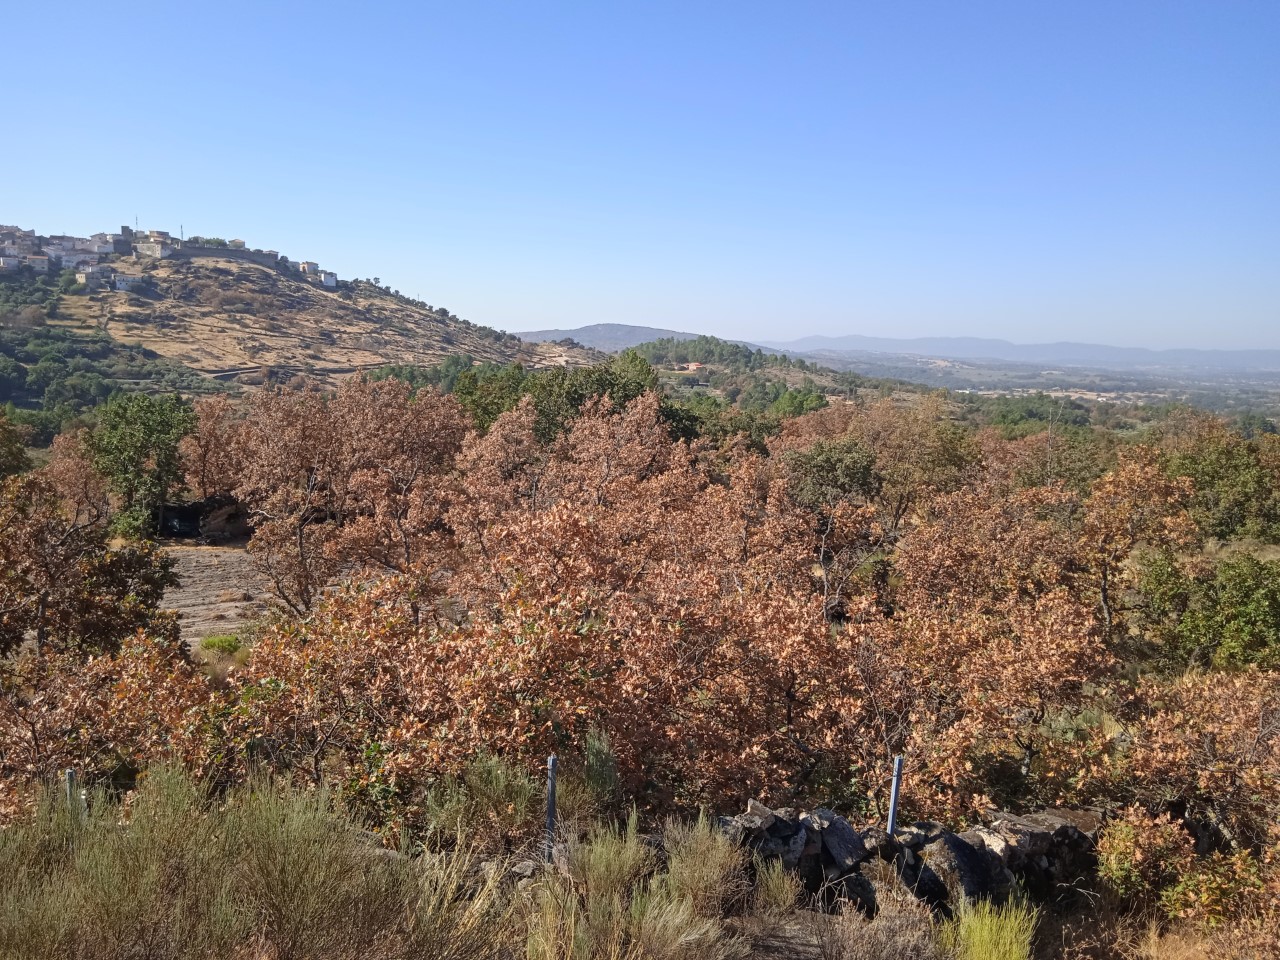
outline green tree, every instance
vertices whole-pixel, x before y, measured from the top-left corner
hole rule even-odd
[[[1145,563],[1139,583],[1144,601],[1144,626],[1150,639],[1156,642],[1159,655],[1172,668],[1181,669],[1189,665],[1237,668],[1256,664],[1270,670],[1280,666],[1280,561],[1262,561],[1244,553],[1228,557],[1204,570],[1187,570],[1169,555],[1154,556]]]
[[[1165,428],[1164,445],[1167,451],[1167,467],[1170,475],[1191,477],[1196,490],[1193,514],[1207,536],[1227,540],[1243,537],[1280,541],[1280,492],[1261,457],[1261,442],[1270,438],[1261,430],[1255,440],[1247,440],[1217,418],[1192,412],[1179,412]]]
[[[161,519],[165,501],[179,484],[182,476],[179,443],[195,426],[195,414],[190,404],[177,395],[158,398],[136,393],[115,395],[100,409],[97,425],[88,439],[93,464],[123,501],[123,509],[116,528],[135,535],[150,532]]]
[[[841,501],[872,498],[878,489],[874,454],[856,438],[845,437],[828,442],[820,440],[807,450],[786,454],[786,462],[792,497],[802,505],[812,510],[828,511]]]
[[[25,367],[10,357],[0,354],[0,401],[10,400],[17,394],[23,391],[25,387],[27,374]]]
[[[30,468],[30,461],[26,453],[25,444],[27,430],[11,422],[0,412],[0,479],[20,473]]]

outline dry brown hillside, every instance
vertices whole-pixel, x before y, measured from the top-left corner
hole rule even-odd
[[[466,321],[359,280],[330,290],[300,277],[249,262],[212,256],[120,264],[148,275],[152,282],[144,292],[101,291],[87,296],[64,297],[59,311],[66,319],[106,330],[113,338],[149,349],[209,377],[246,384],[260,383],[268,368],[276,374],[304,374],[323,383],[386,364],[435,364],[450,355],[466,353],[481,361],[520,362],[532,367],[587,364],[598,356],[588,350],[529,342]]]

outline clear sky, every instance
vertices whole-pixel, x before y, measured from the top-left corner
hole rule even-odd
[[[761,340],[824,334],[996,336],[1023,342],[1069,339],[1144,346],[1280,347],[1280,0],[1023,0],[664,3],[302,3],[221,1],[207,4],[6,3],[0,25],[8,94],[0,120],[0,222],[81,234],[128,224],[244,240],[354,276],[374,277],[474,321],[510,330],[621,321]]]

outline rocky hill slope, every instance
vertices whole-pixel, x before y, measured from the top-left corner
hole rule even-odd
[[[477,360],[505,363],[518,361],[532,367],[587,364],[596,357],[589,349],[526,342],[514,336],[469,323],[440,308],[406,298],[367,282],[357,281],[332,289],[259,264],[214,256],[198,256],[190,259],[143,261],[140,266],[148,282],[133,292],[106,290],[60,299],[59,315],[66,323],[103,330],[117,341],[142,347],[207,377],[252,385],[272,376],[301,374],[322,383],[387,364],[434,364],[451,355],[469,354]]]

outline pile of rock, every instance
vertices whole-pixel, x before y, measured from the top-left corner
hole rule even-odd
[[[962,900],[991,899],[1000,903],[1018,883],[1043,898],[1090,875],[1097,864],[1092,853],[1099,819],[1078,811],[1046,811],[1032,815],[992,814],[981,827],[956,834],[933,822],[920,822],[898,829],[893,837],[875,826],[858,831],[845,818],[823,807],[810,811],[772,809],[752,800],[744,814],[719,819],[720,828],[730,839],[749,848],[760,859],[777,859],[797,874],[808,892],[829,904],[842,900],[874,914],[879,899],[892,889],[896,893],[905,890],[946,915]]]

